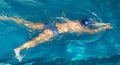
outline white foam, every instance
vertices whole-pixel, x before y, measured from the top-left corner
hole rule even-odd
[[[98,21],[99,19],[101,23],[102,21],[102,19],[94,12],[90,13],[93,14],[97,19],[98,17]]]
[[[56,19],[60,19],[64,21],[66,21],[73,22],[67,18],[61,17],[56,17]]]

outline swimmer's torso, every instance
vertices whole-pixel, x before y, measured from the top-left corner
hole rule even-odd
[[[75,22],[61,23],[56,23],[56,26],[59,32],[59,33],[70,32],[83,32],[84,30],[83,26],[80,25],[79,21],[75,21]]]

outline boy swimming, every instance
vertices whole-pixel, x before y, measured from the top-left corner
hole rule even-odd
[[[63,23],[51,23],[48,25],[46,25],[42,23],[33,23],[29,21],[16,17],[10,17],[4,16],[0,16],[0,20],[12,20],[18,24],[24,25],[25,26],[29,28],[40,30],[43,30],[43,32],[36,37],[31,40],[26,42],[22,45],[21,46],[14,49],[15,55],[16,53],[16,58],[20,61],[22,61],[23,56],[20,55],[20,52],[24,49],[28,49],[36,46],[43,43],[44,42],[46,42],[57,36],[61,34],[63,34],[67,32],[76,32],[80,34],[85,33],[93,34],[104,30],[110,29],[113,28],[109,25],[111,24],[101,23],[95,22],[90,18],[86,18],[80,21],[78,20],[74,20],[72,21],[68,19],[66,19],[62,17],[58,17],[56,18],[61,19],[65,22]],[[89,26],[95,26],[100,27],[95,29],[90,29]]]

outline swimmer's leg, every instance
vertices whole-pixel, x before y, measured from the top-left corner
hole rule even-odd
[[[21,24],[26,26],[27,27],[34,29],[43,29],[44,28],[44,24],[40,23],[33,23],[29,21],[27,21],[21,18],[15,17],[2,16],[0,16],[0,20],[12,20],[18,24]]]
[[[48,29],[46,30],[41,34],[37,37],[27,42],[19,47],[14,49],[14,51],[18,60],[21,61],[23,57],[20,55],[21,50],[31,48],[37,46],[38,44],[42,44],[44,42],[48,41],[52,38],[54,37],[54,33],[50,30]]]

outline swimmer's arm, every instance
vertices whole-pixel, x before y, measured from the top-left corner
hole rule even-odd
[[[34,29],[43,29],[44,28],[44,24],[40,23],[33,23],[29,21],[25,20],[21,18],[15,17],[2,16],[0,16],[0,20],[12,20],[18,24],[21,24],[27,27]]]
[[[109,25],[107,25],[93,30],[88,29],[85,31],[91,34],[93,34],[107,29],[111,29],[112,27]]]
[[[101,23],[93,22],[95,23],[91,25],[98,27],[99,27],[107,25],[110,25],[110,23],[105,23],[99,22]]]

